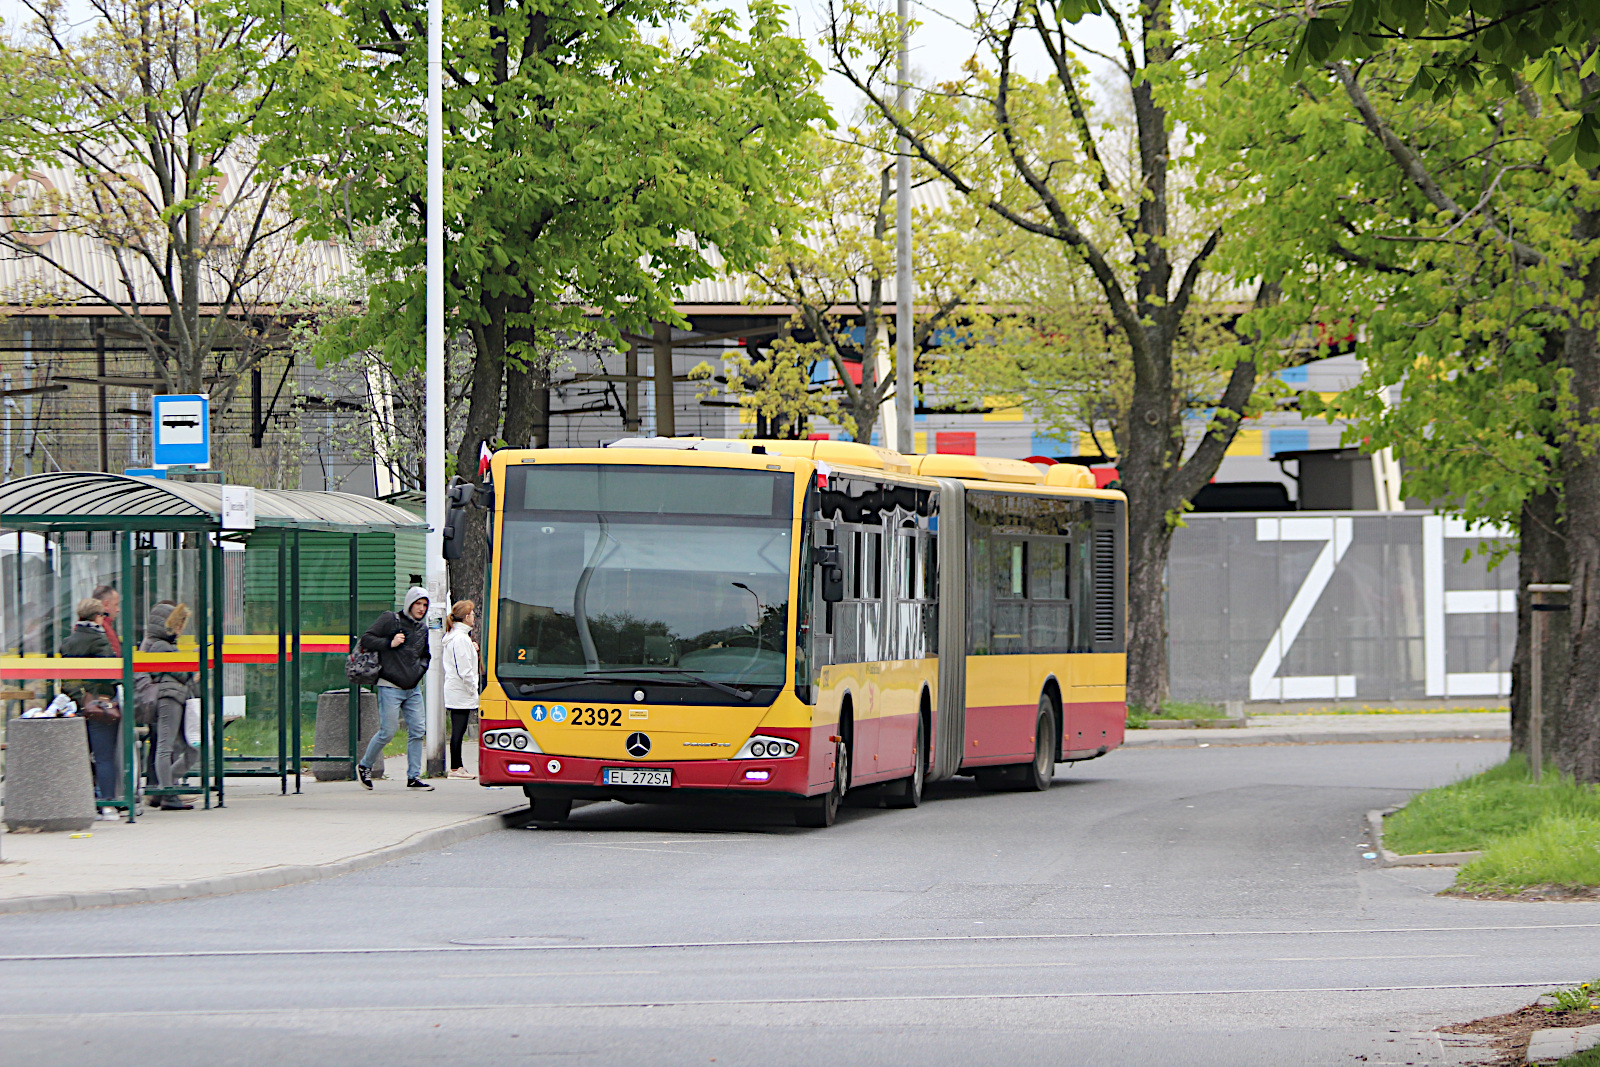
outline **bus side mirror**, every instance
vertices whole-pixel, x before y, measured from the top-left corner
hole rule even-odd
[[[466,510],[474,489],[472,483],[462,483],[449,487],[445,522],[442,540],[442,555],[446,561],[460,560],[464,546],[466,522]]]
[[[815,564],[821,569],[822,583],[822,600],[828,603],[838,603],[844,599],[844,575],[840,555],[840,549],[836,546],[820,546],[815,549]]]

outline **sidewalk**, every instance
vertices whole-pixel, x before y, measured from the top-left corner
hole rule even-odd
[[[1247,728],[1152,729],[1128,730],[1124,747],[1173,747],[1382,742],[1432,740],[1504,740],[1509,738],[1509,711],[1464,713],[1345,715],[1249,715]]]
[[[414,851],[435,848],[501,828],[528,804],[519,789],[480,787],[475,780],[431,779],[435,792],[407,790],[402,777],[379,780],[370,794],[353,781],[318,783],[308,774],[302,780],[302,794],[280,795],[278,779],[228,779],[226,808],[172,812],[146,809],[136,822],[94,822],[84,837],[58,833],[0,834],[0,912],[56,910],[221,894],[279,887],[375,866]]]

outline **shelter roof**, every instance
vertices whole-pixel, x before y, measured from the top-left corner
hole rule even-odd
[[[84,529],[215,530],[220,524],[222,486],[211,483],[196,483],[95,472],[59,472],[20,478],[0,485],[0,528],[70,527]],[[255,489],[256,528],[303,529],[348,532],[425,528],[425,523],[410,512],[376,500],[338,492]]]

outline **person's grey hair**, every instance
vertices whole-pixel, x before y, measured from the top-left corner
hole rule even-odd
[[[79,600],[76,607],[76,613],[78,621],[96,621],[105,611],[104,602],[96,597],[90,597]]]
[[[114,585],[108,584],[101,584],[94,589],[91,594],[92,598],[102,601],[108,595],[116,595],[118,591]]]

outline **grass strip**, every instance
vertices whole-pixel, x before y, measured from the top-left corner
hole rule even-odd
[[[1503,763],[1465,780],[1418,794],[1400,811],[1384,820],[1385,845],[1397,854],[1482,850],[1501,838],[1527,831],[1549,817],[1600,818],[1600,791],[1548,769],[1539,785],[1531,782],[1525,755],[1516,753]]]
[[[1588,816],[1548,815],[1529,828],[1494,840],[1486,845],[1480,858],[1461,868],[1453,888],[1460,891],[1501,893],[1514,892],[1532,886],[1553,886],[1576,888],[1600,885],[1600,817]]]
[[[1518,753],[1499,765],[1464,780],[1418,794],[1401,811],[1384,819],[1384,845],[1400,855],[1481,850],[1481,857],[1461,870],[1453,889],[1470,892],[1511,893],[1534,886],[1578,888],[1600,886],[1600,788],[1581,784],[1549,767],[1539,783],[1532,782],[1525,755]]]

